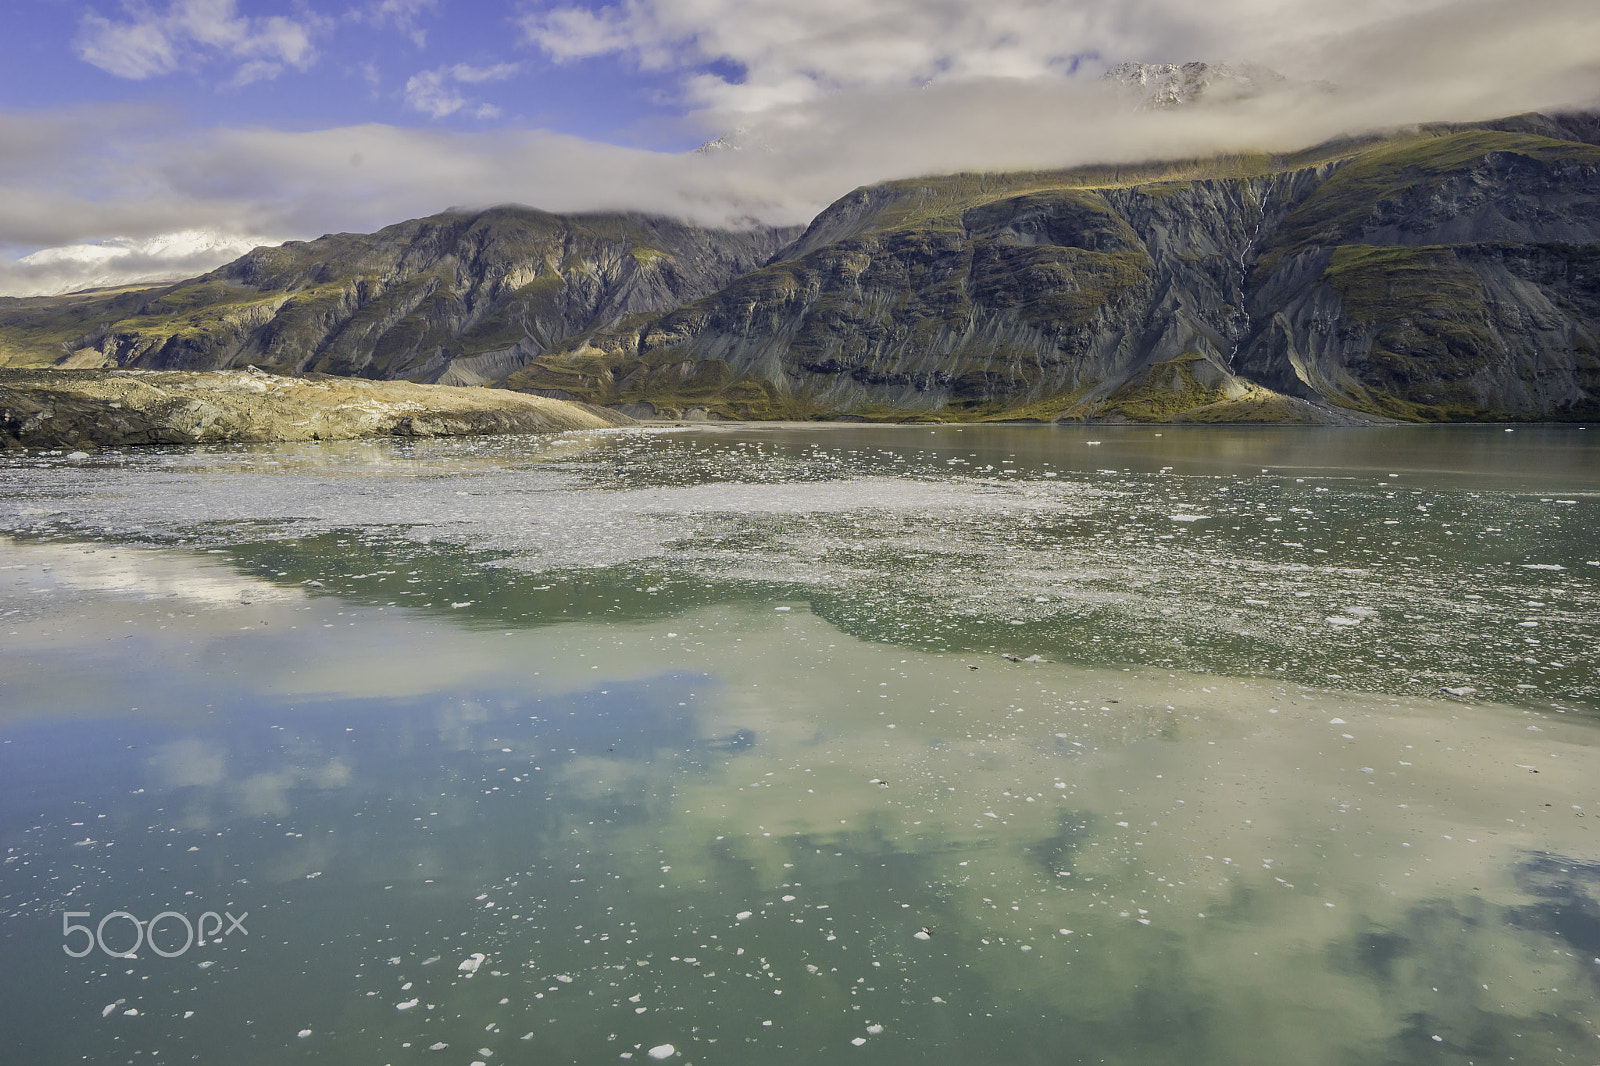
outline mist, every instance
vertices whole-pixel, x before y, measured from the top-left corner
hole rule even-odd
[[[1600,6],[1591,1],[1439,2],[1397,13],[1391,4],[1359,1],[1339,11],[1289,0],[1261,4],[1234,0],[1202,15],[1161,3],[1123,4],[1098,17],[1087,4],[1001,6],[1066,27],[1119,54],[1060,59],[1060,48],[1032,59],[993,42],[924,78],[928,56],[894,56],[850,79],[827,70],[849,71],[861,40],[799,41],[793,55],[755,37],[722,50],[741,65],[742,81],[709,77],[697,65],[705,59],[678,43],[686,25],[663,23],[664,1],[608,10],[613,23],[561,44],[547,23],[529,28],[530,38],[561,62],[560,49],[638,53],[638,62],[683,65],[687,120],[711,136],[739,128],[746,149],[705,153],[652,151],[533,129],[503,128],[472,132],[373,124],[302,132],[253,126],[196,130],[164,110],[130,107],[0,113],[0,294],[32,294],[205,270],[233,257],[244,234],[266,241],[311,238],[334,231],[365,231],[446,209],[516,202],[558,212],[632,210],[724,226],[801,223],[858,185],[926,174],[1191,158],[1236,151],[1290,152],[1334,138],[1428,122],[1476,121],[1520,113],[1600,107]],[[1120,59],[1176,61],[1249,59],[1286,76],[1257,96],[1151,111],[1110,90],[1098,73]],[[210,234],[214,249],[179,246],[170,256],[148,239],[181,231]],[[80,255],[35,252],[115,240]],[[1020,23],[1007,40],[1025,40],[1028,26]],[[1139,33],[1140,16],[1157,29]]]

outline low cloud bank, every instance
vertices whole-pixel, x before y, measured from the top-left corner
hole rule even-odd
[[[1201,12],[1161,0],[1118,5],[1006,3],[989,22],[971,26],[967,5],[860,0],[866,35],[800,33],[772,4],[726,4],[753,12],[710,34],[722,2],[639,1],[578,15],[555,7],[525,25],[530,38],[553,62],[611,53],[652,69],[680,69],[692,120],[710,136],[738,128],[749,150],[667,154],[523,128],[456,132],[371,125],[301,132],[258,128],[187,130],[159,111],[72,111],[0,113],[0,293],[36,293],[202,270],[232,258],[245,233],[307,238],[331,231],[367,231],[446,208],[519,202],[554,211],[638,210],[724,225],[801,223],[856,185],[921,174],[1197,157],[1234,150],[1293,150],[1335,137],[1424,122],[1481,120],[1526,111],[1600,107],[1600,6],[1589,0],[1532,0],[1524,3],[1436,0],[1398,15],[1378,0],[1354,0],[1337,11],[1301,0],[1232,0]],[[1228,45],[1287,76],[1259,95],[1163,110],[1135,110],[1096,76],[1113,59],[1220,58]],[[904,35],[903,18],[934,19],[931,39],[955,42],[963,35],[981,44],[955,66],[956,45],[869,54],[874,33]],[[182,232],[209,234],[207,247],[170,239]],[[62,250],[109,239],[100,252]],[[1097,45],[1093,57],[1070,47],[1086,39]],[[708,62],[739,72],[713,77]],[[776,44],[787,31],[796,43],[787,51]],[[1098,48],[1122,49],[1104,61]]]

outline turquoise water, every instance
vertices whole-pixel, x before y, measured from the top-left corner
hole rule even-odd
[[[1055,427],[708,427],[573,436],[132,452],[0,459],[0,1038],[23,1062],[1592,1062],[1600,978],[1600,858],[1595,819],[1599,456],[1585,429],[1483,426],[1390,430]],[[62,931],[114,912],[241,915],[244,928],[171,956],[114,957]],[[135,939],[127,919],[101,931],[112,952]],[[168,953],[183,944],[179,918],[157,927]]]

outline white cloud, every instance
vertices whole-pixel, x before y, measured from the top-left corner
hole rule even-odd
[[[111,238],[101,241],[43,248],[7,264],[0,261],[0,291],[19,296],[53,295],[93,288],[177,280],[203,273],[234,259],[259,246],[282,244],[282,238],[222,233],[214,231],[189,229],[143,238]]]
[[[481,67],[464,64],[459,64],[446,68],[454,79],[463,83],[474,84],[505,80],[515,75],[519,69],[518,65],[513,63],[504,63]]]
[[[966,0],[813,0],[803,5],[784,0],[627,0],[595,10],[572,6],[526,15],[521,22],[527,38],[560,62],[617,53],[650,70],[693,70],[713,61],[737,64],[743,74],[731,77],[699,74],[688,83],[691,102],[760,111],[773,100],[811,99],[841,89],[920,85],[937,80],[1004,77],[1041,78],[1071,73],[1077,56],[1107,47],[1120,57],[1124,41],[1117,29],[1117,13],[1130,7],[1089,0],[993,0],[979,5]],[[1192,5],[1172,3],[1166,18],[1189,22]]]
[[[177,66],[177,58],[173,40],[160,27],[150,24],[115,24],[96,14],[84,15],[77,45],[80,58],[116,76],[132,79],[141,79],[169,72]]]
[[[587,14],[564,8],[529,19],[530,32],[555,56],[614,54],[680,74],[685,96],[709,135],[743,127],[745,140],[772,151],[701,154],[644,151],[529,129],[406,129],[374,124],[308,131],[182,127],[161,112],[120,107],[0,112],[0,293],[44,284],[17,260],[40,249],[93,244],[117,233],[131,242],[190,229],[304,238],[335,230],[369,230],[446,208],[520,201],[554,211],[634,209],[717,223],[749,218],[799,223],[856,185],[918,174],[1192,157],[1228,150],[1290,150],[1341,135],[1418,122],[1472,120],[1600,102],[1600,4],[1587,0],[1415,0],[1348,0],[1336,8],[1306,0],[1222,0],[1206,5],[1157,0],[955,3],[949,0],[828,0],[804,8],[756,0],[636,0]],[[1102,66],[1118,60],[1255,59],[1292,80],[1258,98],[1132,114],[1094,80],[1095,69],[1070,74],[1072,55],[1098,50]],[[422,71],[407,84],[406,101],[422,115],[497,117],[482,88],[516,75],[514,66],[455,64]],[[121,56],[155,69],[167,62],[158,41]],[[748,76],[720,75],[706,57],[739,66]],[[1332,95],[1304,87],[1319,77],[1341,85]]]
[[[229,59],[242,63],[233,81],[237,84],[274,77],[287,66],[305,69],[317,58],[311,37],[317,22],[309,17],[297,20],[281,16],[249,17],[238,13],[236,0],[171,0],[164,12],[141,5],[125,4],[126,20],[114,21],[94,12],[84,14],[75,45],[80,58],[116,76],[140,80],[172,72],[195,59]]]
[[[505,80],[515,75],[519,69],[518,64],[509,63],[481,66],[460,63],[421,72],[408,80],[404,92],[407,106],[434,119],[442,119],[467,109],[473,102],[457,87]],[[501,111],[492,105],[480,104],[470,108],[470,113],[481,119],[497,117]]]
[[[427,34],[419,25],[420,16],[436,9],[439,0],[378,0],[362,8],[352,11],[348,17],[356,21],[379,27],[392,26],[408,36],[419,50],[427,45]]]
[[[1347,0],[1335,5],[1319,0],[993,0],[808,0],[622,0],[596,9],[570,5],[544,8],[520,19],[526,39],[560,62],[611,54],[651,71],[681,72],[684,101],[725,123],[822,101],[841,92],[915,88],[924,85],[1019,80],[1048,91],[1060,82],[1085,78],[1118,61],[1254,60],[1301,80],[1328,79],[1347,84],[1376,76],[1425,88],[1430,80],[1478,79],[1487,96],[1501,79],[1583,64],[1585,46],[1592,75],[1597,6],[1590,0],[1405,0]],[[733,66],[733,74],[707,72],[707,65]],[[1372,63],[1382,53],[1387,68]]]

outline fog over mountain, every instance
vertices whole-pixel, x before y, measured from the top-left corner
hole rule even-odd
[[[76,105],[0,112],[0,293],[44,292],[153,275],[164,258],[143,241],[189,230],[215,234],[215,260],[186,256],[173,275],[216,264],[246,233],[305,239],[328,231],[364,231],[450,207],[522,202],[555,211],[638,209],[715,225],[801,223],[855,185],[920,174],[1126,162],[1252,149],[1285,151],[1378,128],[1585,106],[1600,103],[1600,6],[1589,0],[1438,0],[1404,7],[1368,0],[1333,6],[1301,0],[1232,0],[1203,6],[1160,0],[1117,4],[1015,0],[989,5],[872,0],[803,14],[775,2],[636,0],[599,9],[547,7],[521,17],[521,56],[574,67],[604,59],[676,83],[686,147],[729,133],[772,150],[700,153],[621,145],[522,124],[476,129],[370,123],[329,128],[274,128],[259,121],[194,129],[165,107]],[[1124,62],[1174,63],[1241,56],[1210,71],[1211,88],[1195,95],[1179,81],[1163,90],[1179,107],[1146,105],[1100,75]],[[83,245],[110,250],[91,258],[41,250]],[[95,39],[102,59],[116,42],[103,34]]]

